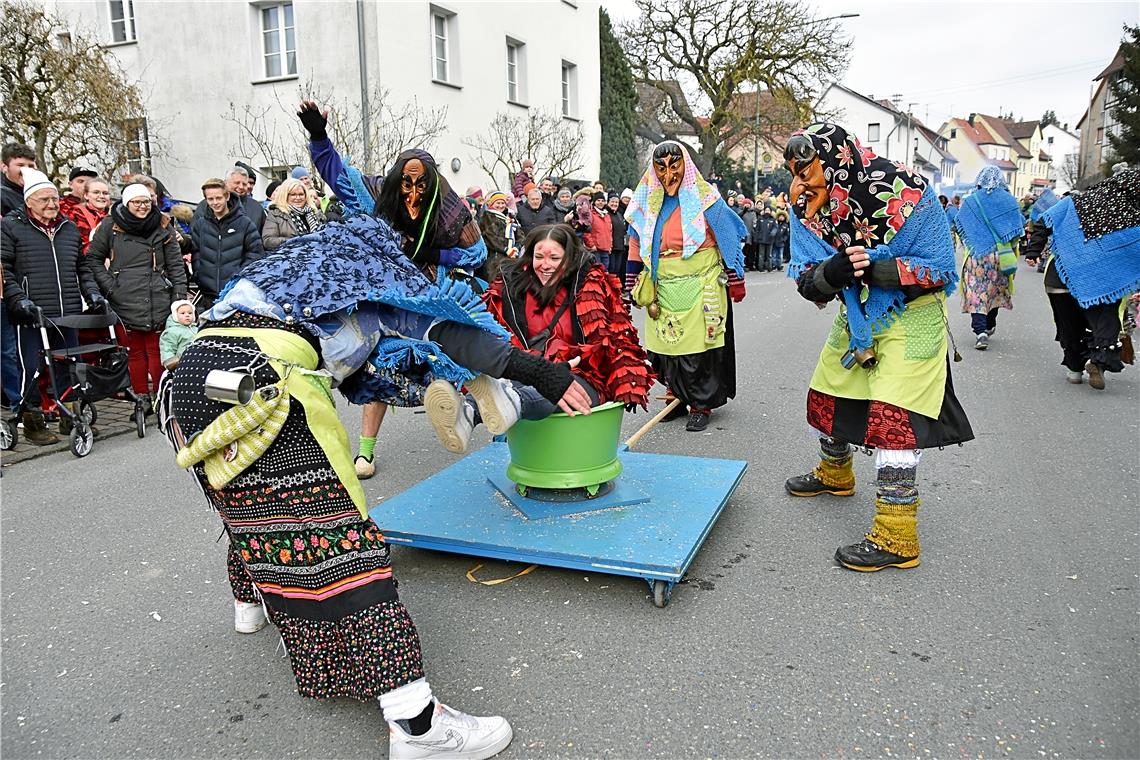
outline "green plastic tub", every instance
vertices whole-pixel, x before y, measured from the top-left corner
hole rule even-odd
[[[507,431],[507,439],[511,460],[507,470],[508,477],[519,486],[549,489],[591,488],[615,479],[623,470],[617,455],[624,409],[622,403],[610,402],[592,409],[591,414],[570,416],[560,412],[538,421],[520,420]]]

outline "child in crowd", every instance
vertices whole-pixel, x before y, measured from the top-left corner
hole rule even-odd
[[[169,370],[173,370],[177,365],[183,351],[195,337],[198,330],[194,305],[188,300],[177,300],[171,306],[171,315],[167,318],[166,326],[160,337],[160,358],[164,367]]]

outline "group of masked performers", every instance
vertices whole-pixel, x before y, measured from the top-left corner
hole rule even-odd
[[[279,627],[302,696],[376,699],[390,728],[390,757],[491,757],[511,741],[511,726],[501,717],[471,717],[439,703],[427,682],[416,628],[399,598],[382,531],[368,516],[353,449],[334,409],[333,387],[355,404],[422,406],[445,448],[463,453],[477,424],[499,435],[519,419],[540,419],[557,411],[581,415],[610,400],[645,409],[654,379],[662,381],[692,431],[705,430],[711,413],[736,394],[732,304],[744,298],[742,224],[676,141],[659,144],[626,212],[631,238],[628,273],[634,303],[647,309],[643,350],[619,281],[596,262],[568,225],[543,225],[529,232],[517,257],[496,261],[497,275],[482,294],[468,275],[487,258],[479,230],[426,151],[403,152],[385,177],[368,177],[342,162],[325,133],[325,115],[307,101],[300,111],[318,170],[350,212],[346,220],[289,241],[273,254],[247,267],[221,293],[175,371],[164,376],[160,398],[164,430],[224,523],[229,539],[228,565],[238,630],[256,630],[259,614]],[[819,464],[785,484],[793,496],[854,495],[853,446],[875,450],[876,490],[873,525],[861,541],[837,549],[836,561],[853,570],[913,567],[919,563],[917,466],[923,449],[967,442],[974,434],[953,389],[947,353],[947,299],[958,281],[950,226],[924,179],[868,150],[838,125],[818,122],[796,133],[785,150],[800,219],[793,223],[791,273],[802,296],[820,307],[837,300],[840,307],[809,384],[806,418],[819,437]],[[1054,256],[1077,304],[1089,295],[1078,271],[1090,240],[1106,241],[1137,221],[1106,201],[1074,206],[1053,209]],[[1105,331],[1079,357],[1109,371],[1115,367]],[[245,374],[257,390],[236,404],[225,393]],[[1000,226],[992,248],[965,232],[966,243],[984,257],[997,248]]]

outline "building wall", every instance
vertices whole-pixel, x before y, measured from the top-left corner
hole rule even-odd
[[[896,144],[897,134],[890,134],[894,126],[894,120],[892,114],[884,108],[872,104],[832,85],[824,94],[817,106],[817,110],[831,115],[830,119],[858,138],[861,144],[883,157],[896,158],[905,154],[905,146],[901,143]],[[870,139],[875,136],[871,125],[877,125],[877,139]],[[888,133],[891,139],[887,141]]]
[[[1083,187],[1093,183],[1104,177],[1103,161],[1110,148],[1106,135],[1106,128],[1109,115],[1106,111],[1106,103],[1109,96],[1107,79],[1098,82],[1085,119],[1080,125],[1080,181]]]
[[[1054,125],[1050,124],[1042,129],[1043,147],[1053,160],[1050,166],[1049,178],[1055,181],[1055,190],[1059,195],[1073,189],[1066,178],[1064,169],[1066,162],[1079,160],[1080,142],[1079,138]]]
[[[292,112],[311,85],[337,99],[360,104],[361,75],[358,59],[356,3],[351,0],[294,0],[297,75],[267,82],[262,73],[260,8],[272,2],[163,0],[133,0],[137,42],[109,46],[127,71],[141,79],[151,132],[163,142],[152,141],[153,171],[177,198],[197,198],[202,179],[220,174],[239,157],[259,168],[269,164],[265,156],[237,155],[239,127],[223,118],[234,107],[240,112],[248,105],[266,130],[297,139],[296,162],[308,163],[304,133]],[[561,114],[563,60],[577,65],[575,114],[585,131],[584,167],[576,174],[593,179],[598,173],[600,130],[598,119],[600,81],[597,0],[539,0],[532,2],[440,0],[436,3],[388,0],[383,3],[366,2],[364,21],[368,84],[388,89],[391,103],[401,105],[415,100],[422,109],[448,107],[447,130],[429,147],[449,182],[461,190],[470,185],[490,186],[491,180],[479,169],[465,141],[484,132],[499,111],[526,118],[528,106]],[[95,29],[100,40],[112,41],[108,0],[47,0],[54,11],[72,25]],[[433,82],[431,16],[434,9],[452,15],[452,85]],[[525,86],[518,105],[507,102],[506,38],[525,43]],[[459,159],[459,171],[452,171],[452,159]],[[379,113],[374,102],[369,110],[376,119]]]
[[[949,122],[942,127],[939,134],[947,138],[948,151],[958,160],[956,172],[956,179],[958,184],[973,184],[978,172],[988,163],[987,157],[979,152],[979,148],[953,123]]]

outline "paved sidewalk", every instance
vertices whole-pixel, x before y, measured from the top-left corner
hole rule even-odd
[[[106,399],[95,403],[97,415],[94,427],[96,431],[95,443],[90,456],[97,455],[100,441],[108,438],[127,433],[136,434],[136,428],[131,416],[134,408],[132,402],[110,399]],[[0,465],[6,468],[24,461],[59,452],[69,451],[69,436],[59,435],[58,423],[53,421],[48,427],[59,436],[60,440],[54,444],[39,446],[28,443],[24,438],[22,424],[18,429],[19,439],[13,450],[0,452]],[[157,434],[156,418],[150,415],[147,419],[147,434]]]

